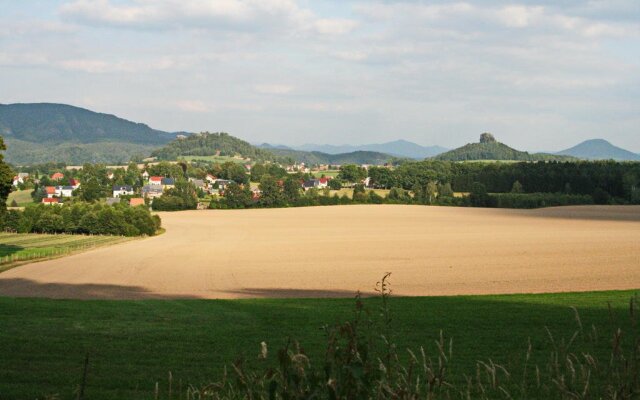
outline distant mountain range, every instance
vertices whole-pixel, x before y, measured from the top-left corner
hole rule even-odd
[[[565,155],[558,155],[543,153],[537,153],[531,154],[527,152],[517,150],[497,141],[490,133],[483,133],[480,137],[480,141],[476,143],[470,143],[459,148],[440,154],[434,158],[438,160],[449,161],[466,161],[489,160],[518,161],[549,161],[553,160],[560,161],[564,161],[575,160],[576,158]]]
[[[640,155],[613,145],[609,142],[603,139],[591,139],[583,142],[575,146],[557,153],[555,154],[563,155],[567,155],[583,159],[596,160],[606,160],[608,159],[620,161],[640,161]]]
[[[98,113],[85,109],[64,104],[35,103],[31,104],[18,104],[0,105],[0,134],[4,137],[7,144],[6,160],[11,163],[27,164],[54,161],[75,164],[87,162],[104,162],[108,163],[127,162],[134,156],[146,156],[155,148],[168,142],[175,138],[174,134],[153,129],[146,125],[125,120],[109,114]]]
[[[422,146],[418,144],[404,140],[398,140],[379,144],[349,145],[330,145],[306,144],[292,149],[306,151],[316,151],[328,154],[332,154],[349,153],[357,151],[368,151],[389,154],[398,157],[417,159],[423,159],[435,156],[448,150],[446,148],[438,146]]]
[[[0,133],[9,147],[4,157],[8,162],[19,165],[49,162],[64,162],[68,164],[79,164],[87,162],[124,163],[133,158],[144,158],[153,153],[162,159],[172,159],[181,155],[211,155],[214,150],[237,154],[257,160],[292,160],[309,164],[379,164],[399,158],[421,159],[428,158],[457,161],[468,160],[508,160],[521,161],[591,159],[606,159],[640,161],[640,155],[617,147],[602,139],[589,140],[569,149],[554,154],[540,153],[532,154],[516,150],[487,136],[479,143],[472,143],[451,151],[439,146],[423,146],[404,140],[375,144],[334,146],[309,144],[297,147],[265,144],[256,146],[227,134],[215,136],[199,136],[184,132],[167,132],[154,129],[145,124],[132,122],[118,117],[64,104],[33,103],[0,105]]]

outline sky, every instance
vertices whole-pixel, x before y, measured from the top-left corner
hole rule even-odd
[[[424,145],[439,145],[451,148],[477,141],[480,133],[489,132],[512,147],[532,151],[557,151],[591,138],[601,138],[640,153],[640,0],[484,1],[224,0],[0,0],[0,103],[53,102],[70,104],[112,114],[166,131],[224,131],[254,143],[298,145],[307,143],[362,144],[404,139]]]

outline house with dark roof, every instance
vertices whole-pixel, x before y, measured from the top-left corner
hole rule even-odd
[[[156,185],[146,185],[141,188],[141,193],[143,197],[152,199],[158,197],[162,196],[163,192],[163,190],[162,186]]]
[[[121,186],[115,185],[117,186],[113,186],[113,197],[116,198],[122,196],[128,195],[132,195],[134,194],[134,190],[132,186],[124,185],[126,186]]]
[[[163,178],[161,182],[161,184],[164,190],[166,190],[171,189],[175,187],[175,179],[173,178]]]

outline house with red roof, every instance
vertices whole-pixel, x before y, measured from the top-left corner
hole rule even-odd
[[[56,194],[56,188],[52,186],[47,186],[46,188],[45,186],[45,191],[47,198],[53,198]]]
[[[60,180],[64,178],[64,174],[60,173],[61,172],[57,172],[51,175],[51,180]]]
[[[56,204],[60,204],[59,199],[57,198],[43,198],[42,201],[43,204],[47,205]]]
[[[70,185],[68,186],[72,186],[74,190],[78,188],[80,185],[80,184],[79,180],[73,178],[69,180]]]
[[[149,179],[149,184],[152,185],[157,185],[162,186],[163,177],[161,176],[151,176]]]
[[[131,198],[129,202],[130,207],[143,206],[145,205],[145,202],[143,198]]]

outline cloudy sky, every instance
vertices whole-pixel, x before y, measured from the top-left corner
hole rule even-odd
[[[525,150],[558,150],[590,138],[601,137],[640,153],[640,4],[639,0],[492,2],[297,0],[0,0],[0,103],[29,102],[60,102],[114,114],[164,130],[225,131],[250,141],[291,144],[315,143],[350,144],[380,142],[402,138],[422,144],[452,147],[477,140],[479,134],[487,130],[506,143]]]

